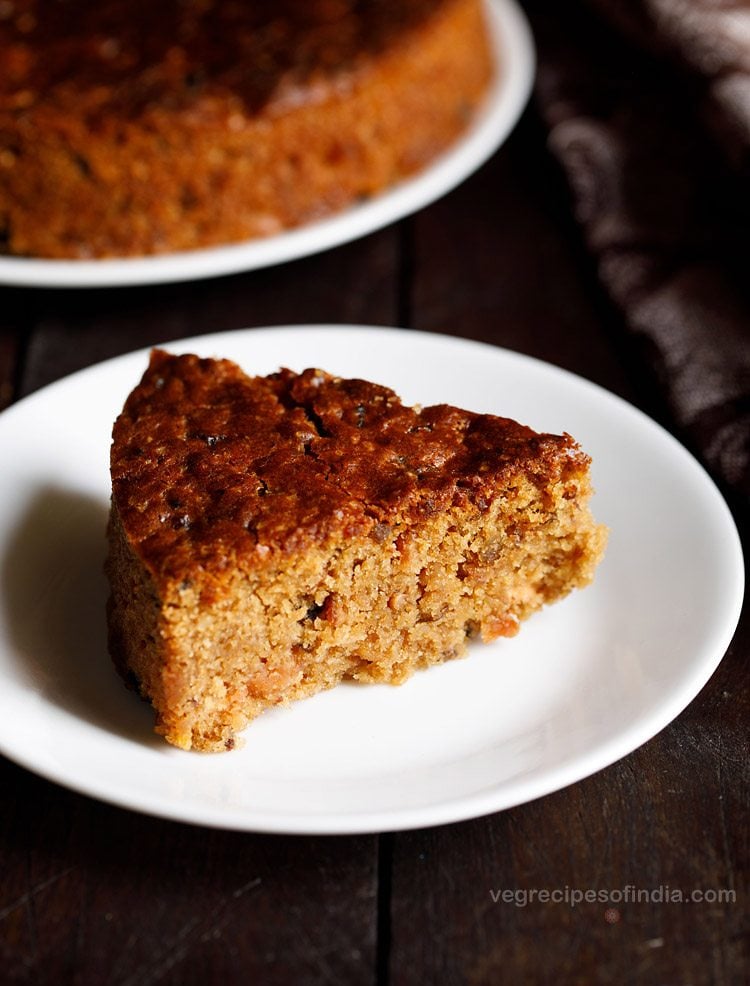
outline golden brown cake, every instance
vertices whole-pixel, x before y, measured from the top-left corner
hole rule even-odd
[[[492,69],[481,0],[164,0],[158,4],[145,0],[1,0],[0,5],[0,252],[26,256],[74,258],[140,255],[225,244],[274,233],[328,215],[423,168],[463,132],[486,89]]]
[[[591,580],[606,537],[589,512],[589,458],[568,435],[539,434],[507,418],[469,413],[444,404],[417,410],[403,405],[392,391],[365,381],[335,378],[317,369],[250,378],[233,362],[155,352],[141,382],[130,395],[114,427],[111,462],[113,492],[108,557],[110,650],[118,670],[155,706],[158,732],[176,746],[205,750],[231,749],[238,731],[263,710],[331,687],[343,680],[400,683],[416,670],[465,654],[467,639],[512,636],[529,614]]]

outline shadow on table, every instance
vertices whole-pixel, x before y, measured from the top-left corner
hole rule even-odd
[[[108,591],[103,569],[106,548],[105,531],[109,504],[78,492],[54,487],[42,488],[32,497],[0,564],[0,600],[11,643],[10,660],[15,663],[18,675],[26,679],[28,686],[56,707],[107,731],[146,745],[162,743],[152,732],[153,717],[149,707],[126,689],[113,668],[107,650],[105,605]]]

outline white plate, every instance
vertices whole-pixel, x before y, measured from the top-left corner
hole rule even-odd
[[[744,583],[739,538],[725,503],[701,467],[673,438],[639,411],[587,381],[527,357],[475,343],[403,330],[311,326],[234,332],[169,344],[171,351],[233,357],[252,373],[319,365],[341,375],[359,375],[394,386],[409,403],[447,402],[515,417],[541,430],[570,431],[594,457],[595,515],[612,528],[609,547],[594,584],[531,618],[516,638],[473,647],[469,657],[419,674],[400,688],[345,685],[292,707],[265,714],[245,731],[245,747],[228,754],[204,755],[172,749],[152,733],[152,713],[117,678],[106,655],[102,563],[109,488],[108,452],[111,423],[147,364],[145,351],[100,364],[42,390],[0,416],[0,751],[40,775],[104,800],[153,814],[219,827],[279,832],[341,833],[425,826],[478,816],[546,794],[610,764],[652,737],[686,706],[710,676],[727,648],[739,615]]]
[[[454,147],[433,162],[426,170],[385,192],[332,217],[264,239],[257,239],[236,245],[139,258],[85,261],[0,257],[0,284],[53,287],[91,287],[139,285],[197,279],[256,269],[313,254],[364,236],[420,209],[456,187],[492,155],[508,135],[526,105],[534,74],[534,47],[528,23],[514,0],[488,0],[489,19],[498,70],[485,104],[469,131]]]

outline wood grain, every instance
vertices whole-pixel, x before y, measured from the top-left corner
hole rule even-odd
[[[139,986],[155,983],[193,984],[246,981],[279,984],[294,982],[370,983],[375,963],[376,838],[291,838],[220,832],[140,816],[61,790],[3,761],[0,769],[4,794],[0,845],[3,876],[0,903],[0,954],[4,982],[99,983]]]
[[[0,328],[0,410],[9,405],[15,397],[16,389],[16,372],[20,358],[20,349],[19,334],[11,330]]]

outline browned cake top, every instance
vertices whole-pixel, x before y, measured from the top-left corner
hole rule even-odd
[[[0,111],[23,117],[44,106],[48,112],[76,110],[78,116],[99,120],[104,126],[159,106],[172,112],[187,108],[208,115],[225,107],[229,97],[238,112],[253,112],[271,101],[284,103],[302,98],[301,84],[305,86],[305,98],[315,98],[315,89],[309,82],[333,79],[337,85],[367,60],[368,55],[383,50],[448,0],[210,0],[0,0]]]
[[[283,553],[359,535],[386,540],[396,525],[456,504],[472,502],[484,510],[520,469],[541,487],[587,467],[589,459],[569,436],[542,435],[509,419],[466,412],[444,404],[418,409],[404,406],[391,390],[365,381],[340,379],[311,368],[298,375],[286,369],[269,377],[250,378],[233,362],[153,351],[149,367],[115,423],[111,459],[113,498],[130,540],[154,574],[182,578],[198,567],[218,572],[229,566],[257,567]]]

